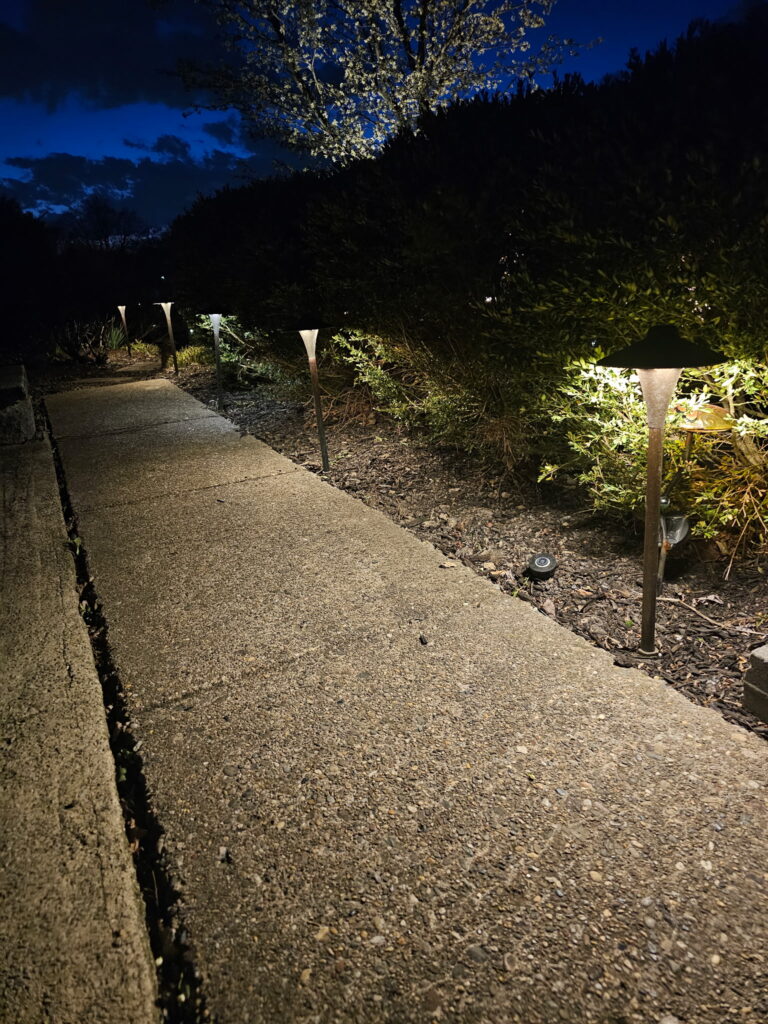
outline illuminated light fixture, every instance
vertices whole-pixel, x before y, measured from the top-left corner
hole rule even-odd
[[[178,367],[177,354],[171,318],[171,308],[174,302],[156,302],[153,304],[161,306],[164,312],[167,324],[168,336],[171,346],[174,369],[174,373],[178,375]]]
[[[209,316],[211,323],[214,339],[215,361],[216,369],[217,391],[217,408],[221,412],[223,408],[223,393],[221,364],[220,347],[219,338],[222,313],[211,313]]]
[[[127,350],[129,359],[132,357],[130,339],[128,333],[126,314],[126,305],[118,305],[117,307],[120,314],[126,339]]]
[[[316,358],[316,345],[318,333],[318,329],[298,330],[305,346],[309,362],[318,431],[321,450],[322,466],[324,472],[329,471],[329,463],[322,412],[318,372]]]
[[[644,338],[599,361],[597,365],[635,370],[638,375],[647,412],[649,435],[646,484],[643,573],[643,595],[640,652],[646,655],[655,655],[655,626],[658,579],[661,490],[664,428],[669,406],[683,369],[713,365],[724,361],[725,356],[703,344],[689,341],[683,338],[675,326],[660,325],[651,328]]]

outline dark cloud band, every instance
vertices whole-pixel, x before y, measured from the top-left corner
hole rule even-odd
[[[150,225],[160,227],[167,224],[200,194],[208,194],[226,185],[241,184],[254,177],[262,177],[274,173],[274,161],[282,155],[277,146],[266,142],[261,153],[244,160],[218,149],[197,160],[190,158],[188,144],[177,137],[165,135],[146,148],[151,152],[163,154],[166,158],[159,161],[148,156],[135,160],[113,157],[96,160],[65,153],[53,153],[43,157],[14,157],[5,161],[11,166],[26,172],[26,180],[7,178],[1,181],[3,191],[17,200],[23,208],[42,213],[47,210],[75,206],[94,191],[98,191],[117,205],[133,209]]]
[[[0,97],[43,102],[50,109],[56,109],[72,94],[97,108],[111,108],[134,102],[161,102],[180,109],[202,98],[187,92],[175,71],[180,59],[204,61],[219,58],[215,29],[206,10],[191,3],[169,3],[156,10],[143,0],[79,0],[75,3],[63,3],[59,0],[28,0],[23,28],[0,21]]]

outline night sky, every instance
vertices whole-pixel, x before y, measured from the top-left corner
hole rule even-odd
[[[217,56],[212,28],[203,11],[190,0],[175,0],[152,7],[146,0],[4,0],[0,18],[0,186],[27,210],[61,212],[96,188],[105,189],[115,201],[137,211],[150,225],[163,226],[199,194],[273,172],[276,160],[286,156],[272,141],[244,142],[235,114],[217,111],[187,114],[193,101],[173,72],[179,58],[208,60]],[[653,49],[663,38],[673,41],[695,17],[715,20],[735,14],[741,3],[730,0],[559,0],[544,31],[586,42],[602,36],[603,42],[577,58],[569,58],[560,71],[579,70],[585,79],[594,80],[625,65],[630,48]]]

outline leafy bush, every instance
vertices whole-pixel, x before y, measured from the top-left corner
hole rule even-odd
[[[153,358],[158,358],[158,350],[157,346],[141,340],[136,340],[131,343],[131,350],[134,357],[139,357],[148,359]]]
[[[56,357],[101,365],[106,363],[109,351],[118,347],[121,330],[116,328],[111,318],[104,320],[69,320],[57,326],[51,333],[51,343]]]
[[[213,349],[204,345],[190,345],[178,351],[177,356],[178,367],[182,368],[196,365],[200,366],[205,365],[210,365],[215,362],[215,358]]]
[[[747,361],[729,361],[706,371],[685,371],[678,389],[683,398],[675,404],[665,437],[664,487],[677,511],[691,516],[693,536],[717,539],[723,551],[768,549],[768,374],[764,368]],[[572,473],[586,490],[594,508],[627,517],[644,502],[647,431],[646,414],[636,377],[579,359],[567,368],[550,414],[566,440],[568,450],[560,463],[545,463],[538,479],[551,479],[564,472]],[[692,434],[682,428],[701,410],[714,401],[727,411],[727,430]]]

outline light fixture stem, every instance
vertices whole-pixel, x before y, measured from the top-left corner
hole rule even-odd
[[[166,318],[168,335],[171,347],[174,369],[174,373],[178,376],[178,370],[177,353],[173,331],[171,315],[171,308],[174,302],[160,302],[155,304],[162,306]]]
[[[643,573],[643,593],[640,652],[647,655],[655,654],[655,625],[657,590],[657,579],[659,564],[659,538],[663,445],[664,427],[649,427],[649,437],[647,463]]]
[[[219,332],[220,333],[221,314],[211,314],[210,317],[214,338],[215,362],[216,370],[217,392],[217,408],[220,413],[223,408],[223,389]]]
[[[318,372],[316,358],[309,356],[309,363],[316,416],[319,439],[321,451],[322,467],[324,472],[329,471],[329,463],[325,433],[323,419]]]

